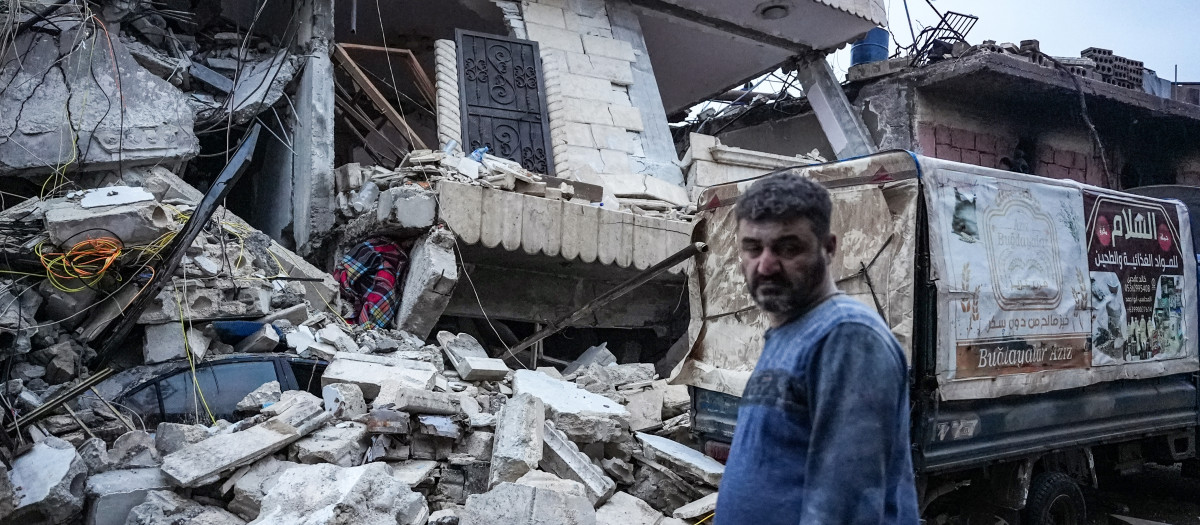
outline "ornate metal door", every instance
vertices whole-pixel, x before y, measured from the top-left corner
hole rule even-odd
[[[490,154],[519,162],[524,168],[537,173],[548,174],[551,168],[551,151],[540,56],[535,42],[459,30],[456,33],[464,152],[468,152],[487,145]]]

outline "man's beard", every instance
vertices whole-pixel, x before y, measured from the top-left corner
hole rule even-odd
[[[781,315],[791,313],[799,310],[806,306],[805,300],[809,294],[784,279],[766,279],[752,283],[752,297],[762,310],[769,313]]]

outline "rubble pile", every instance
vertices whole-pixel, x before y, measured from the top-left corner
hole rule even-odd
[[[694,522],[711,514],[723,469],[720,463],[664,435],[671,433],[663,419],[686,418],[687,387],[669,386],[646,364],[617,365],[604,350],[583,355],[566,381],[555,369],[510,371],[467,334],[437,333],[435,346],[403,331],[350,328],[319,313],[285,332],[286,345],[304,328],[314,333],[297,352],[320,353],[330,361],[316,395],[304,390],[281,391],[279,383],[264,384],[237,403],[241,421],[199,425],[164,422],[152,428],[125,431],[110,444],[97,436],[73,443],[46,435],[15,461],[0,501],[11,494],[14,508],[0,523],[67,523],[81,514],[93,524],[243,523],[516,524],[665,524]]]

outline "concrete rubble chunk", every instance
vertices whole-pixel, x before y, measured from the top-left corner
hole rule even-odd
[[[613,493],[616,487],[615,482],[605,474],[600,467],[592,463],[589,457],[579,450],[578,446],[567,438],[565,434],[555,428],[553,422],[547,421],[544,424],[544,441],[542,458],[539,464],[543,470],[553,473],[562,478],[576,481],[584,485],[589,500],[595,507],[603,504]]]
[[[157,467],[161,461],[156,447],[155,438],[146,432],[134,430],[120,436],[114,441],[112,449],[108,453],[110,460],[114,462],[117,468],[130,468]]]
[[[140,469],[116,470],[95,475],[87,479],[85,492],[89,501],[86,525],[124,525],[131,510],[145,501],[147,494],[153,490],[169,490],[171,486],[159,468],[142,468]]]
[[[409,332],[421,338],[426,338],[446,308],[458,279],[458,267],[454,249],[455,241],[452,233],[445,229],[436,228],[428,234],[418,239],[410,254],[409,265],[394,323],[396,328]]]
[[[595,393],[599,393],[625,387],[650,386],[656,375],[654,365],[647,363],[629,363],[619,365],[613,364],[609,365],[589,364],[579,369],[574,375],[574,380],[579,386]]]
[[[262,423],[239,432],[218,435],[170,454],[164,458],[162,468],[165,474],[177,485],[183,487],[195,487],[216,481],[222,475],[254,462],[284,448],[322,426],[332,418],[332,414],[325,411],[321,402],[309,393],[308,398],[296,401],[284,411]]]
[[[324,427],[316,431],[292,445],[295,460],[302,464],[329,463],[345,467],[360,465],[369,443],[365,425],[357,422],[343,422],[336,425]]]
[[[369,463],[377,461],[403,461],[408,460],[412,457],[411,450],[411,445],[403,442],[387,434],[376,434],[371,439],[371,444],[365,456],[365,462]]]
[[[587,498],[587,492],[583,485],[576,481],[563,479],[551,473],[538,470],[532,470],[521,477],[513,483],[521,485],[550,490],[571,496]]]
[[[406,387],[395,381],[385,381],[378,396],[372,401],[372,406],[377,408],[388,407],[398,410],[416,414],[427,414],[450,415],[461,413],[460,402],[458,396],[448,393]]]
[[[244,338],[234,346],[235,352],[242,353],[265,352],[273,351],[278,345],[281,339],[279,333],[272,324],[264,324],[261,328],[252,334]]]
[[[404,483],[410,487],[414,487],[429,478],[433,472],[439,465],[437,461],[421,460],[406,460],[404,461],[390,464],[392,477]]]
[[[601,467],[609,476],[617,482],[623,485],[632,485],[634,482],[634,470],[631,464],[618,458],[606,458],[601,460]]]
[[[394,410],[390,408],[379,408],[368,411],[366,422],[368,432],[379,434],[408,434],[411,430],[411,415],[405,412]]]
[[[493,486],[504,481],[514,481],[529,471],[537,468],[543,453],[545,407],[542,400],[527,394],[517,394],[500,411],[494,437],[490,479],[489,485]]]
[[[654,468],[645,467],[636,470],[634,483],[626,490],[633,496],[645,502],[660,512],[668,513],[698,498],[701,494],[695,494],[695,489],[677,475],[673,475],[668,471],[661,471]]]
[[[75,448],[77,452],[86,465],[89,475],[94,475],[111,470],[114,466],[113,462],[109,457],[106,443],[101,438],[89,438]]]
[[[618,361],[613,353],[607,349],[607,342],[600,345],[591,347],[586,350],[576,359],[569,364],[562,372],[563,376],[568,376],[576,372],[583,367],[593,364],[604,366],[614,364]]]
[[[290,332],[285,335],[285,342],[288,347],[296,352],[298,356],[309,358],[316,358],[324,360],[332,360],[338,351],[334,346],[317,341],[316,335],[306,326],[298,326],[296,330]]]
[[[469,334],[463,333],[456,335],[443,331],[436,336],[448,359],[464,381],[496,381],[503,380],[511,371],[503,360],[490,357],[476,339]]]
[[[344,358],[340,354],[327,367],[322,377],[322,386],[338,383],[348,383],[358,385],[367,401],[374,400],[379,394],[384,382],[395,381],[406,387],[428,390],[432,389],[436,372],[430,364],[429,370],[397,366]],[[363,357],[376,357],[364,355]]]
[[[660,380],[655,382],[655,388],[661,387],[664,392],[663,412],[661,416],[663,420],[672,418],[688,412],[690,408],[691,402],[690,396],[686,385],[668,385],[666,380]]]
[[[49,524],[66,523],[83,508],[87,475],[87,467],[70,443],[51,436],[38,443],[29,451],[13,460],[13,469],[7,473],[15,492],[16,505],[7,523],[45,523]]]
[[[175,525],[179,524],[214,525],[245,525],[244,521],[233,514],[219,507],[204,505],[166,490],[152,490],[146,496],[144,502],[134,507],[129,514],[126,525]]]
[[[8,469],[4,466],[0,464],[0,522],[3,522],[13,511],[16,504],[15,491],[8,475]]]
[[[602,506],[597,509],[597,525],[657,525],[663,520],[664,516],[645,502],[625,492],[617,492]]]
[[[596,525],[596,512],[586,498],[564,494],[553,490],[509,483],[500,483],[488,493],[469,495],[461,518],[460,525]]]
[[[278,381],[271,381],[260,386],[245,396],[236,406],[236,411],[253,412],[257,412],[267,405],[280,401],[282,393],[280,385]]]
[[[462,434],[458,424],[452,417],[443,415],[420,415],[416,417],[416,427],[413,429],[414,433],[436,437],[447,438],[454,440],[460,439]]]
[[[639,392],[625,395],[626,407],[631,412],[630,427],[633,431],[642,431],[652,428],[661,426],[663,422],[663,410],[665,393],[664,389],[652,388]]]
[[[545,405],[547,419],[554,422],[556,428],[565,433],[572,441],[587,442],[626,440],[630,414],[623,406],[607,398],[579,388],[575,384],[554,379],[544,374],[528,370],[519,370],[514,373],[513,388],[515,395],[525,393],[541,399]]]
[[[643,452],[647,458],[663,464],[685,478],[704,483],[714,487],[718,487],[725,467],[716,460],[673,440],[640,432],[635,436],[643,444]]]
[[[701,518],[715,511],[717,502],[718,493],[714,492],[698,500],[692,502],[679,508],[672,512],[672,516],[676,518],[688,520]]]
[[[490,432],[480,431],[476,431],[470,433],[456,445],[455,452],[468,455],[480,459],[490,459],[492,455],[493,444],[494,440],[494,434]]]
[[[291,525],[301,523],[312,525],[424,525],[430,513],[424,498],[391,475],[387,466],[381,463],[371,463],[360,467],[345,468],[327,464],[301,466],[290,469],[268,492],[262,503],[260,514],[252,523],[259,525]]]
[[[226,508],[246,520],[252,520],[256,518],[260,511],[262,501],[266,494],[278,481],[287,470],[299,466],[297,462],[283,461],[270,456],[245,468],[233,486],[233,498]]]
[[[176,423],[164,422],[158,425],[155,434],[155,445],[161,456],[165,456],[187,446],[207,439],[211,435],[206,427],[198,425],[189,425]]]
[[[346,383],[338,383],[322,387],[322,395],[325,409],[333,414],[336,419],[349,420],[354,419],[367,413],[367,406],[361,390],[357,385]]]
[[[442,509],[431,514],[429,518],[428,525],[460,525],[460,520],[459,511],[455,509]]]
[[[81,234],[92,230],[103,229],[126,245],[144,244],[154,240],[177,225],[173,213],[155,200],[119,205],[85,209],[78,202],[66,199],[52,199],[46,201],[45,222],[46,229],[52,243],[56,245],[71,245],[85,239]]]
[[[339,352],[360,353],[360,348],[353,338],[338,326],[331,324],[317,331],[317,336],[319,341],[334,346]]]
[[[56,385],[68,382],[75,378],[77,374],[76,367],[76,360],[75,356],[61,354],[54,357],[46,366],[46,372],[45,379],[49,384]]]
[[[146,325],[145,330],[145,341],[143,347],[144,364],[153,364],[187,357],[187,349],[191,351],[194,359],[201,360],[210,347],[211,341],[202,331],[192,326],[184,328],[179,322],[153,325]]]

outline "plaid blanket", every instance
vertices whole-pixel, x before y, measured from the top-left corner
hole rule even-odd
[[[339,268],[334,273],[335,279],[339,282],[342,296],[353,301],[355,316],[347,321],[375,328],[384,328],[394,317],[399,301],[396,289],[398,279],[403,276],[408,260],[407,251],[400,245],[384,238],[372,238],[356,246],[344,255]]]

